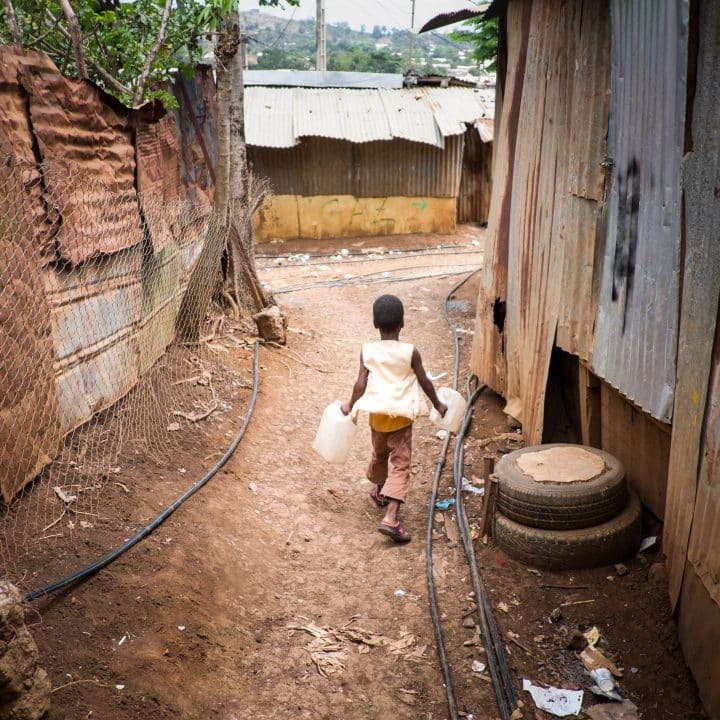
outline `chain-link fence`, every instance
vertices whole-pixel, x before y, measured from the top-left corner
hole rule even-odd
[[[218,327],[226,320],[216,306],[205,321],[202,341],[188,346],[175,341],[175,329],[183,292],[206,239],[208,215],[188,202],[163,203],[45,167],[27,167],[6,159],[0,167],[0,519],[0,573],[29,590],[109,550],[190,482],[193,468],[180,466],[188,455],[201,463],[210,450],[221,450],[247,396],[248,378],[240,375],[227,347],[242,347],[242,337],[229,343]],[[204,279],[217,287],[219,272]]]

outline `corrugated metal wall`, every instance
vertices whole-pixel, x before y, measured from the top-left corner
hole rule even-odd
[[[429,145],[401,140],[355,144],[345,141],[309,137],[293,148],[283,149],[248,147],[248,154],[254,174],[270,178],[275,195],[317,196],[322,195],[353,195],[357,197],[389,197],[396,196],[439,197],[456,197],[459,192],[463,146],[463,136],[446,137],[444,150]]]
[[[458,199],[458,222],[465,223],[487,223],[492,185],[492,143],[483,143],[478,132],[474,127],[466,131],[463,156],[461,180]]]
[[[611,104],[608,151],[613,163],[606,240],[596,328],[596,339],[592,361],[596,372],[642,409],[663,422],[671,421],[674,397],[679,300],[681,163],[683,155],[688,27],[688,0],[612,0],[612,49]]]

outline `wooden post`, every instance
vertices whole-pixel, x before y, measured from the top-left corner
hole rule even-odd
[[[486,483],[486,487],[489,482],[491,476],[494,472],[495,463],[495,459],[494,455],[489,455],[485,454],[483,458],[483,474],[482,476]]]
[[[494,515],[498,489],[498,480],[496,475],[490,475],[486,482],[484,499],[481,522],[480,535],[482,537],[491,535],[492,527],[492,520]]]

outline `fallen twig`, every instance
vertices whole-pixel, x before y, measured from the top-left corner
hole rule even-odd
[[[311,364],[288,348],[273,341],[265,341],[263,344],[286,352],[291,358],[309,368],[325,374],[334,374],[336,371],[324,368]]]
[[[522,436],[515,433],[502,433],[479,441],[478,446],[482,448],[494,442],[510,441],[517,442],[522,442]]]
[[[80,684],[89,683],[97,685],[99,687],[103,687],[112,689],[114,686],[102,683],[97,680],[93,679],[81,679],[79,680],[72,681],[56,687],[51,690],[51,695],[59,691],[68,687]]]
[[[65,515],[66,513],[66,509],[64,509],[60,516],[55,520],[45,527],[41,531],[43,534],[60,522]]]
[[[219,406],[215,392],[211,381],[209,381],[209,385],[213,399],[213,403],[206,411],[199,413],[185,413],[181,411],[174,411],[172,415],[182,417],[187,420],[194,423],[206,418],[216,410]]]
[[[561,603],[560,607],[564,607],[583,604],[594,603],[596,599],[589,599],[587,600],[573,601],[569,602]]]
[[[542,583],[538,586],[544,589],[553,589],[576,590],[585,590],[589,589],[589,586],[583,585],[574,585],[552,584],[542,584]]]

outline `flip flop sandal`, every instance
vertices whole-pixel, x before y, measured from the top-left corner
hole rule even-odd
[[[395,542],[402,543],[409,542],[411,539],[411,535],[402,525],[399,520],[395,526],[384,522],[381,522],[378,527],[378,531],[394,540]]]
[[[377,507],[381,508],[386,507],[389,503],[389,499],[379,494],[377,490],[373,490],[369,495],[371,500]]]

